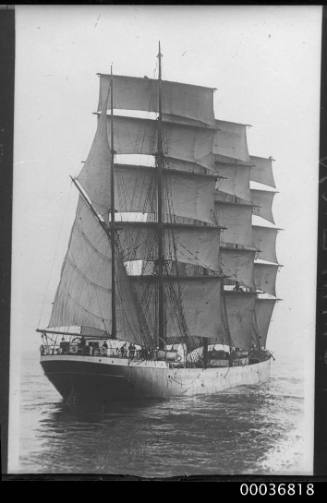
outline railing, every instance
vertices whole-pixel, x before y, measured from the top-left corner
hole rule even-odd
[[[40,348],[40,352],[42,356],[53,355],[72,355],[95,356],[99,356],[119,358],[140,359],[144,359],[150,356],[145,349],[135,349],[117,348],[95,347],[87,345],[83,346],[76,344],[71,344],[63,342],[59,345],[42,344]]]
[[[89,356],[122,359],[127,359],[131,361],[143,361],[147,360],[156,361],[165,361],[170,368],[182,367],[193,368],[203,367],[203,362],[202,358],[196,361],[190,360],[182,361],[175,351],[159,350],[155,349],[151,350],[147,350],[144,348],[139,349],[113,348],[104,348],[106,347],[94,348],[88,345],[81,347],[76,344],[69,344],[63,347],[64,342],[59,345],[41,345],[40,350],[42,356],[69,355]],[[222,357],[214,351],[210,352],[210,357],[207,363],[208,367],[242,366],[259,362],[272,357],[274,360],[273,354],[263,348],[259,350],[254,348],[249,351],[234,351],[229,358],[227,354]]]
[[[157,360],[175,362],[180,362],[181,359],[177,352],[172,350],[159,350],[155,348],[151,349],[145,348],[137,348],[133,345],[128,347],[124,346],[113,348],[112,347],[94,346],[87,344],[83,345],[76,343],[70,343],[65,341],[59,344],[42,344],[40,348],[40,352],[42,356],[53,355],[76,355],[101,357],[121,358],[137,360]]]

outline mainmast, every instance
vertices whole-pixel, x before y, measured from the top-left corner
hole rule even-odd
[[[111,337],[115,340],[117,332],[116,317],[116,272],[115,268],[116,246],[115,217],[115,203],[114,170],[114,158],[115,154],[114,147],[114,119],[113,110],[114,106],[113,95],[113,81],[112,64],[111,66],[110,94],[111,100],[110,98],[111,113],[110,117],[111,123],[111,130],[110,149],[111,157],[110,176],[111,204],[110,213],[111,229],[110,238],[112,255],[111,266],[112,290],[111,300],[112,318],[112,326]]]
[[[158,344],[161,349],[165,343],[165,299],[163,278],[164,262],[164,246],[163,225],[162,202],[162,172],[164,161],[162,142],[162,94],[161,83],[162,79],[161,62],[162,56],[160,42],[159,40],[158,63],[158,109],[157,132],[157,154],[156,158],[157,186],[157,224],[158,246],[158,326]]]

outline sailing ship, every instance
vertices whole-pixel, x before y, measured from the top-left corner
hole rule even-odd
[[[46,376],[65,399],[100,400],[105,402],[118,399],[153,398],[217,393],[235,386],[259,384],[269,379],[272,355],[266,348],[267,334],[276,300],[275,283],[279,266],[275,249],[277,231],[272,212],[272,202],[276,191],[271,158],[249,156],[245,125],[215,118],[213,100],[215,88],[163,80],[159,42],[158,78],[136,77],[98,73],[100,84],[96,133],[88,156],[78,176],[71,179],[78,192],[77,208],[48,327],[36,330],[42,334],[41,363]]]

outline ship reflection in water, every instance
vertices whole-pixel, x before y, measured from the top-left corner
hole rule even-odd
[[[291,377],[300,373],[288,366],[286,375],[280,362],[274,363],[270,382],[257,386],[248,386],[209,396],[174,398],[168,401],[144,402],[137,405],[116,405],[107,410],[69,410],[63,405],[60,397],[44,376],[36,359],[38,355],[25,357],[22,375],[20,429],[19,445],[20,449],[19,471],[25,473],[83,473],[126,474],[153,477],[200,474],[291,473],[305,473],[301,424],[303,417],[303,381]]]

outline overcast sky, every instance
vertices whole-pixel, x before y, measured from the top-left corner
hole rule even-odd
[[[39,340],[34,331],[37,326],[46,327],[74,214],[77,195],[69,180],[69,174],[77,174],[89,150],[96,126],[95,112],[98,98],[98,72],[107,72],[112,63],[115,73],[138,76],[155,76],[158,39],[162,41],[164,79],[216,87],[215,112],[217,118],[253,125],[247,130],[250,154],[275,157],[275,177],[279,193],[275,198],[274,211],[276,223],[284,229],[278,239],[277,251],[279,262],[284,265],[278,277],[277,294],[284,300],[276,306],[267,345],[280,356],[290,349],[297,354],[305,352],[307,360],[305,371],[311,379],[314,345],[319,109],[321,8],[309,6],[180,7],[108,6],[75,7],[49,6],[17,6],[16,11],[16,63],[14,175],[12,310],[12,350],[16,355],[20,347],[38,347]]]

